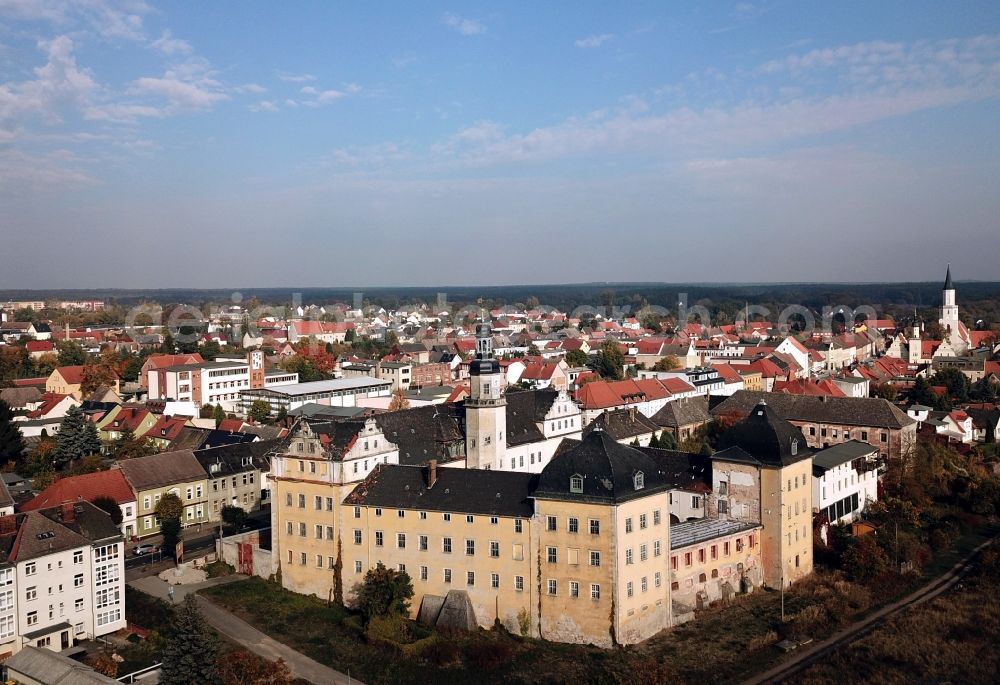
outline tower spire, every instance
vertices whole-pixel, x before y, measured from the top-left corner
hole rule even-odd
[[[950,262],[947,267],[946,278],[943,289],[946,290],[954,290],[950,268]]]

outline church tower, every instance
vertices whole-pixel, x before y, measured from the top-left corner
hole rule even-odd
[[[503,392],[504,375],[499,363],[493,356],[491,327],[489,323],[478,323],[476,327],[476,356],[470,366],[470,396],[465,400],[466,445],[467,468],[489,469],[502,467],[502,460],[506,453],[506,402]]]
[[[915,311],[913,325],[908,340],[908,362],[911,364],[919,364],[922,356],[922,350],[920,324]]]
[[[956,296],[949,265],[946,274],[946,278],[942,292],[941,316],[939,322],[944,330],[944,337],[956,353],[963,354],[968,346],[962,336],[962,328],[959,317],[959,310],[956,304]]]

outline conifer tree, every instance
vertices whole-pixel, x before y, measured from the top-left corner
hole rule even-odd
[[[209,685],[218,685],[220,681],[216,665],[218,656],[218,644],[216,636],[207,626],[193,595],[189,594],[176,612],[170,627],[170,635],[162,656],[162,664],[159,682],[165,685],[187,685],[194,683]]]
[[[9,406],[5,401],[0,400],[0,463],[20,460],[24,452],[24,444],[23,437],[18,426],[12,421],[13,416]]]

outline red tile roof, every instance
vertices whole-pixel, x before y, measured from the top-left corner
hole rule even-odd
[[[218,430],[225,431],[233,433],[238,432],[243,428],[243,421],[239,419],[232,419],[226,418],[221,421],[217,427]]]
[[[145,435],[145,437],[169,441],[173,440],[178,436],[188,420],[187,418],[171,416],[161,415]]]
[[[80,365],[74,366],[63,366],[55,369],[65,381],[67,384],[76,385],[82,383],[84,366]]]
[[[25,347],[29,353],[42,352],[50,352],[54,350],[54,345],[51,341],[45,340],[31,340],[26,342]]]
[[[41,402],[36,409],[26,414],[27,418],[32,419],[39,418],[43,418],[49,414],[60,402],[68,396],[67,394],[53,393],[43,393]]]
[[[108,496],[120,504],[137,501],[120,470],[116,468],[107,471],[103,471],[77,476],[66,477],[56,481],[33,498],[18,508],[22,511],[30,511],[58,505],[67,502],[82,500],[92,501],[100,496]]]

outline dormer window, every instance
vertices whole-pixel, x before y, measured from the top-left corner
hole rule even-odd
[[[583,494],[583,477],[578,474],[573,474],[570,479],[570,492],[572,493]]]
[[[640,471],[635,474],[633,479],[634,483],[634,490],[640,490],[644,488],[644,474]]]
[[[792,456],[796,456],[798,448],[798,443],[797,439],[791,439],[790,452]]]

